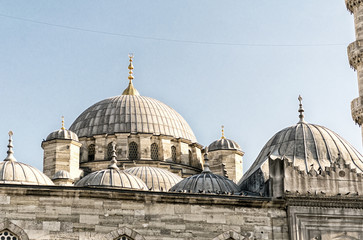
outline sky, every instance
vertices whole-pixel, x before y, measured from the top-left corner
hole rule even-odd
[[[128,84],[128,53],[134,53],[134,85],[141,95],[158,99],[173,108],[183,116],[192,128],[200,144],[206,146],[221,137],[221,125],[225,126],[225,136],[237,142],[245,153],[243,165],[245,172],[253,162],[264,145],[275,133],[298,122],[298,94],[302,94],[306,121],[327,127],[339,134],[361,152],[362,144],[360,129],[351,119],[350,102],[358,96],[356,72],[348,65],[346,46],[355,40],[354,33],[353,16],[346,10],[344,0],[307,0],[303,1],[269,0],[221,0],[136,0],[132,1],[116,0],[101,1],[41,0],[34,1],[0,0],[0,157],[6,157],[9,129],[14,132],[14,150],[17,160],[42,170],[43,156],[41,142],[50,133],[61,127],[61,116],[65,116],[65,123],[67,128],[86,108],[103,99],[121,94]]]

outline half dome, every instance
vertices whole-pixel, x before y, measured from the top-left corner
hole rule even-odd
[[[341,137],[336,133],[322,126],[307,123],[301,120],[298,124],[284,129],[275,134],[266,144],[262,149],[256,160],[250,168],[244,175],[240,182],[242,182],[246,179],[262,166],[263,163],[268,160],[268,156],[271,155],[285,157],[301,170],[307,171],[308,173],[312,166],[315,170],[324,169],[326,168],[340,156],[344,159],[346,164],[349,164],[359,172],[363,172],[363,156],[348,142]]]
[[[144,181],[148,188],[149,189],[153,191],[169,191],[169,189],[182,180],[182,178],[175,174],[168,171],[168,170],[160,168],[146,166],[142,166],[140,167],[135,167],[124,170],[125,171],[138,177],[142,180]]]
[[[170,107],[159,101],[149,97],[134,95],[122,95],[103,100],[90,107],[81,114],[71,125],[70,130],[76,133],[80,137],[88,137],[103,134],[128,133],[150,133],[156,135],[165,135],[190,140],[196,143],[196,138],[192,130],[188,124],[180,114]]]

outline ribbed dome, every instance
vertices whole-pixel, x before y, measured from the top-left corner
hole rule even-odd
[[[205,154],[204,157],[205,162],[204,163],[204,168],[203,172],[184,179],[180,182],[173,186],[170,190],[170,192],[177,192],[198,193],[204,193],[227,194],[233,194],[239,192],[239,187],[232,181],[225,177],[214,174],[210,171],[209,166],[207,154]]]
[[[148,189],[145,183],[139,178],[133,175],[123,171],[116,168],[109,168],[103,170],[97,171],[89,174],[83,178],[78,181],[75,185],[79,187],[88,186],[110,187],[121,188],[129,188],[133,189],[146,190]]]
[[[170,190],[170,192],[176,192],[199,193],[206,193],[227,194],[231,194],[239,192],[238,187],[234,182],[230,180],[225,177],[214,174],[210,172],[203,172],[203,173],[192,176],[184,179],[180,182],[173,186]]]
[[[307,173],[311,168],[312,165],[316,171],[320,167],[324,169],[337,159],[339,154],[344,159],[347,164],[351,164],[351,168],[356,168],[357,172],[362,172],[363,168],[363,156],[345,140],[333,131],[321,126],[313,124],[309,124],[303,121],[291,127],[286,128],[277,133],[268,141],[251,167],[244,175],[240,182],[247,178],[260,167],[268,159],[268,155],[283,156],[292,162],[294,166],[298,166],[300,170],[305,170]]]
[[[37,169],[29,165],[15,161],[4,161],[0,163],[0,183],[7,184],[16,184],[39,185],[55,185],[47,176]]]
[[[78,141],[78,135],[73,132],[69,130],[65,129],[62,129],[55,131],[51,133],[47,136],[46,141],[48,141],[56,139],[67,139],[71,140]]]
[[[223,138],[218,140],[217,140],[211,143],[208,147],[208,151],[225,150],[233,150],[242,151],[240,146],[234,141],[229,139]]]
[[[144,181],[149,189],[155,191],[169,191],[170,188],[182,180],[182,178],[175,174],[168,171],[164,169],[160,168],[146,166],[142,166],[140,167],[135,167],[127,169],[125,171],[138,177]]]
[[[123,95],[106,99],[95,104],[86,110],[75,120],[70,129],[80,137],[86,137],[102,134],[127,133],[149,133],[157,135],[166,135],[190,140],[196,142],[194,134],[187,122],[173,109],[159,101],[152,98],[135,95]]]

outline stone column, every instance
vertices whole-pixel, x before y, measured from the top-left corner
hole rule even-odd
[[[359,93],[359,97],[354,99],[351,103],[351,109],[352,117],[356,124],[361,126],[363,122],[363,2],[360,0],[345,0],[346,6],[350,13],[354,14],[355,32],[356,40],[349,45],[347,50],[348,54],[349,63],[352,68],[357,71],[358,85]],[[362,140],[363,138],[363,128],[362,131]]]

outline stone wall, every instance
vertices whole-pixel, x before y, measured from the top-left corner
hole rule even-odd
[[[114,239],[121,234],[126,234],[136,239],[148,239],[152,240],[183,239],[228,239],[232,236],[236,239],[288,239],[288,233],[286,211],[282,200],[272,200],[265,198],[255,198],[240,196],[226,196],[155,192],[124,190],[79,188],[73,187],[48,187],[0,185],[0,226],[14,226],[8,230],[19,232],[23,231],[29,239],[40,240],[50,239],[54,240],[75,239],[85,240],[100,239]]]

